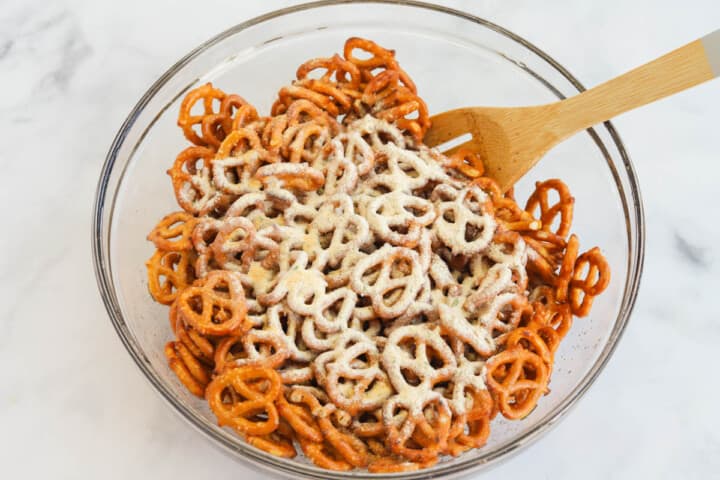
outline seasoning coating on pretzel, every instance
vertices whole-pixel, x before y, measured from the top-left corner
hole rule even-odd
[[[571,231],[574,199],[560,179],[537,182],[523,209],[512,191],[503,193],[485,173],[481,157],[464,148],[448,156],[421,143],[430,123],[428,108],[393,52],[368,39],[348,38],[341,54],[309,60],[298,67],[295,80],[280,89],[267,118],[243,98],[206,83],[189,92],[180,105],[178,124],[191,145],[179,153],[168,172],[180,211],[165,216],[147,236],[156,250],[147,263],[149,292],[156,301],[168,305],[173,339],[164,349],[169,367],[190,393],[206,399],[220,426],[231,428],[253,447],[278,457],[293,458],[300,452],[318,467],[339,472],[363,467],[376,474],[428,469],[447,456],[456,456],[487,444],[496,413],[514,421],[530,415],[548,388],[557,350],[576,317],[587,316],[594,301],[610,282],[609,265],[597,247],[580,254],[580,240]]]

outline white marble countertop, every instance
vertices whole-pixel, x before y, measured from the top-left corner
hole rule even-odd
[[[0,201],[3,222],[0,279],[0,464],[3,478],[262,478],[259,474],[219,452],[168,409],[127,355],[110,323],[96,289],[90,253],[90,217],[96,181],[109,144],[132,105],[162,72],[197,44],[229,26],[266,11],[297,2],[284,1],[4,0],[0,7]],[[495,478],[720,478],[720,391],[715,354],[720,344],[720,256],[717,202],[720,180],[720,80],[623,116],[614,121],[638,169],[647,215],[647,252],[643,284],[635,312],[619,348],[596,384],[564,421],[539,442],[482,477]],[[717,0],[655,1],[466,1],[443,2],[497,22],[540,46],[590,86],[720,27],[720,4]]]

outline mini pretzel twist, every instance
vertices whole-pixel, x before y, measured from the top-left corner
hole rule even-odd
[[[486,443],[490,433],[490,422],[495,413],[493,400],[488,390],[477,390],[472,393],[471,400],[472,405],[468,410],[466,414],[457,416],[453,421],[450,430],[448,445],[448,453],[454,456],[469,449],[483,447]]]
[[[569,287],[569,296],[570,304],[573,314],[579,317],[583,317],[589,314],[594,298],[606,289],[610,279],[610,270],[607,261],[602,255],[598,247],[594,248],[582,254],[577,258],[572,278]],[[583,277],[583,270],[587,267],[587,271]]]
[[[256,178],[265,184],[270,184],[274,182],[280,186],[301,191],[314,191],[321,187],[325,181],[324,174],[303,163],[274,163],[259,168],[255,175]]]
[[[183,290],[178,297],[178,313],[182,319],[203,335],[216,335],[241,334],[249,328],[247,320],[244,292],[239,275],[226,271],[213,271],[194,285]]]
[[[471,179],[475,179],[483,175],[485,170],[484,165],[478,153],[466,148],[461,148],[447,157],[448,161],[444,166],[448,168],[452,168],[460,172],[467,177]]]
[[[189,350],[182,342],[168,342],[165,347],[164,353],[168,361],[169,366],[177,376],[178,378],[192,394],[202,398],[204,396],[206,387],[210,380],[210,375],[207,367],[202,364]]]
[[[379,249],[358,261],[350,276],[350,284],[353,290],[362,296],[369,297],[376,314],[382,318],[388,319],[396,317],[405,312],[420,292],[423,282],[424,273],[417,252],[404,247],[393,247],[387,244]]]
[[[314,268],[323,269],[328,265],[336,268],[350,252],[359,250],[361,246],[370,240],[370,232],[367,220],[363,217],[355,213],[351,197],[345,194],[336,194],[326,200],[308,227],[308,235],[313,240],[316,256],[313,264]]]
[[[366,214],[368,223],[378,237],[394,245],[412,248],[416,246],[426,226],[435,221],[436,213],[431,202],[415,196],[407,194],[401,191],[394,191],[379,196],[370,201],[366,208]]]
[[[545,393],[548,379],[548,371],[544,360],[538,355],[531,351],[516,347],[502,352],[489,359],[487,366],[487,378],[488,386],[495,396],[500,411],[507,419],[517,419],[526,417],[535,407],[539,398]]]
[[[439,239],[450,248],[453,254],[472,255],[486,248],[492,239],[495,232],[496,224],[488,210],[488,199],[484,192],[476,187],[471,187],[458,191],[447,185],[439,185],[433,193],[433,198],[437,198],[437,219],[433,225],[433,230]]]
[[[226,94],[213,86],[210,82],[189,92],[185,97],[181,105],[177,123],[181,127],[186,138],[197,146],[209,146],[217,148],[224,132],[223,127],[229,127],[228,122],[230,118],[220,112],[220,103],[225,99]],[[197,102],[202,102],[203,113],[199,115],[192,114],[193,108]],[[213,103],[218,103],[218,110],[214,109]],[[200,133],[195,130],[195,126],[200,127]]]
[[[539,218],[542,223],[542,229],[548,232],[552,232],[562,237],[566,237],[569,232],[572,221],[574,199],[570,194],[566,185],[558,179],[552,179],[542,182],[537,182],[535,190],[528,199],[525,210],[531,214],[539,209]],[[548,197],[549,191],[555,191],[559,197],[559,201],[551,206]],[[553,232],[552,228],[552,224],[559,215],[559,225]]]
[[[266,270],[276,264],[280,248],[277,242],[270,238],[262,232],[258,232],[252,222],[244,217],[232,217],[222,223],[211,246],[215,258],[221,267],[226,270],[238,271],[247,273],[252,262],[257,260]]]
[[[179,293],[190,285],[194,280],[194,273],[192,264],[193,253],[186,251],[171,251],[167,252],[160,250],[156,250],[154,254],[146,263],[148,275],[148,288],[153,298],[158,302],[167,305],[172,304]]]
[[[252,446],[276,456],[284,458],[294,458],[297,453],[293,442],[294,436],[294,432],[291,426],[281,420],[278,425],[277,429],[269,434],[263,435],[246,435],[246,441]]]
[[[152,241],[159,250],[168,251],[184,251],[192,249],[191,235],[197,221],[195,217],[185,212],[181,211],[166,215],[153,229],[148,236],[148,240]]]
[[[173,166],[168,172],[171,178],[176,198],[180,206],[187,212],[194,215],[206,215],[222,205],[228,201],[226,197],[216,189],[211,177],[211,162],[215,155],[214,151],[205,147],[188,147],[179,154]]]
[[[380,367],[380,357],[376,344],[363,334],[354,330],[345,330],[337,340],[334,349],[320,354],[315,360],[316,379],[323,384],[327,393],[336,406],[354,415],[361,411],[373,410],[379,408],[382,404],[393,392],[385,373]]]
[[[257,133],[247,128],[241,128],[230,133],[223,142],[211,163],[212,167],[212,177],[215,187],[227,194],[234,195],[242,195],[251,191],[248,187],[248,181],[263,164],[272,163],[275,159],[262,147]]]
[[[387,443],[392,452],[414,462],[430,462],[436,459],[439,453],[446,449],[450,426],[451,413],[446,401],[439,393],[430,391],[425,394],[411,400],[401,396],[394,396],[387,400],[383,408],[385,422],[387,430]]]
[[[281,392],[281,384],[280,377],[272,368],[257,366],[245,366],[227,370],[214,378],[207,387],[206,396],[209,406],[217,417],[219,426],[230,426],[242,434],[257,436],[267,435],[275,431],[279,425],[279,416],[274,403]]]

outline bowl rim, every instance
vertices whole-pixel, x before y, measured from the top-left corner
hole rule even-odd
[[[123,122],[108,151],[98,181],[92,215],[91,243],[95,275],[101,297],[113,325],[121,341],[136,364],[161,397],[172,406],[174,411],[206,437],[212,440],[211,444],[231,453],[241,453],[244,461],[251,466],[278,474],[300,475],[305,478],[326,478],[328,471],[312,466],[277,458],[250,448],[240,449],[225,438],[218,429],[210,429],[203,420],[186,408],[163,384],[155,374],[148,358],[134,343],[124,319],[114,287],[109,259],[109,241],[105,242],[103,236],[108,185],[121,146],[139,114],[159,90],[190,61],[210,47],[241,31],[269,20],[305,10],[355,3],[379,4],[428,10],[464,19],[494,31],[519,44],[549,64],[581,93],[586,88],[564,67],[538,47],[516,34],[486,19],[449,7],[413,0],[319,0],[278,9],[250,19],[229,28],[200,44],[165,71],[146,91]],[[645,224],[643,203],[635,169],[620,137],[611,121],[603,123],[616,147],[627,176],[631,203],[627,210],[631,217],[634,213],[635,232],[628,228],[630,244],[627,276],[621,305],[615,326],[598,358],[575,389],[556,407],[546,415],[548,419],[497,451],[484,457],[438,465],[434,468],[401,474],[370,474],[366,472],[332,472],[335,477],[360,478],[429,478],[441,475],[452,477],[467,474],[484,466],[494,465],[509,458],[541,437],[566,416],[595,381],[607,364],[624,332],[635,305],[643,269],[645,249]],[[111,221],[114,205],[115,189],[110,209]]]

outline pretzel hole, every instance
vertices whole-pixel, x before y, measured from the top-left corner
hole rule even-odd
[[[303,300],[304,305],[309,306],[313,305],[317,297],[317,295],[313,292],[306,295],[306,296]]]
[[[421,217],[427,213],[428,212],[428,208],[423,208],[415,206],[409,205],[404,205],[403,207],[405,211],[406,211],[416,217]]]
[[[385,157],[382,157],[378,156],[377,158],[376,156],[376,161],[374,167],[374,172],[378,175],[385,173],[389,170],[389,166],[387,162]],[[379,185],[375,187],[376,190],[379,186]],[[387,190],[390,191],[390,189]]]
[[[194,117],[201,117],[212,112],[206,112],[205,107],[205,103],[203,99],[199,99],[193,103],[189,111],[189,116]]]
[[[396,225],[391,228],[392,231],[399,234],[404,235],[408,234],[409,230],[410,230],[409,225],[399,224],[400,225]]]
[[[426,353],[431,366],[435,369],[439,369],[445,367],[447,362],[436,349],[429,345],[426,348]]]
[[[588,277],[591,270],[589,262],[583,262],[578,265],[576,263],[576,269],[574,273],[574,279],[582,279],[584,278],[589,280]],[[595,273],[597,274],[597,269],[595,269]]]
[[[421,177],[421,174],[413,164],[404,162],[399,163],[400,169],[409,177],[415,179]]]
[[[403,257],[394,258],[391,268],[390,278],[395,279],[404,277],[410,275],[412,272],[413,268],[411,260]],[[401,233],[407,233],[408,229],[404,226],[400,226],[397,230]]]
[[[251,422],[256,423],[264,422],[268,420],[267,405],[258,405],[243,413],[243,418]]]
[[[245,350],[239,338],[237,338],[232,344],[228,350],[227,359],[231,361],[233,360],[245,358],[247,357]]]
[[[182,228],[185,224],[185,220],[176,220],[163,228],[162,232],[163,234],[163,238],[168,239],[172,239],[176,238],[181,237],[183,233]]]
[[[417,357],[417,344],[413,338],[405,338],[398,343],[398,347],[405,351],[410,357],[415,358]]]
[[[468,223],[466,226],[464,234],[464,239],[466,242],[470,242],[474,241],[479,238],[482,234],[484,230],[484,226],[475,226]]]
[[[221,324],[228,321],[232,316],[232,311],[224,307],[213,306],[213,310],[212,319],[213,323],[217,324]]]
[[[451,224],[455,224],[455,214],[454,210],[450,209],[448,209],[443,212],[442,218],[447,222]]]
[[[547,198],[547,204],[550,206],[555,205],[560,203],[560,195],[558,191],[554,188],[550,188],[546,190],[545,190]]]
[[[333,231],[327,233],[319,235],[318,238],[320,245],[322,249],[328,249],[330,246],[332,242],[333,236]]]
[[[401,298],[404,291],[404,286],[398,286],[391,289],[385,291],[382,296],[383,303],[387,306],[391,306],[397,303]]]
[[[558,232],[562,223],[562,216],[560,213],[556,213],[558,214],[553,215],[552,219],[550,223],[550,224],[545,223],[544,227],[548,228],[550,231],[554,232]]]
[[[403,377],[408,384],[412,386],[416,386],[420,385],[421,381],[418,375],[416,375],[414,371],[406,367],[401,368],[401,373]]]

